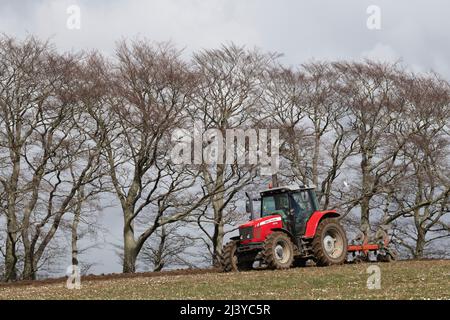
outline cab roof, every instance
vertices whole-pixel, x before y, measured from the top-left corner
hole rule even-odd
[[[262,191],[259,193],[262,195],[268,193],[280,193],[284,192],[295,191],[308,190],[315,189],[315,186],[305,186],[293,185],[289,185],[287,186],[283,186],[274,188],[270,188]]]

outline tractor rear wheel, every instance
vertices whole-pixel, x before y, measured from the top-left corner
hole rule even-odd
[[[320,222],[316,230],[316,233],[312,243],[312,247],[317,265],[322,266],[337,265],[342,264],[345,262],[347,255],[347,238],[344,230],[336,219],[326,218]]]
[[[288,235],[282,232],[273,232],[266,238],[262,252],[262,257],[264,262],[268,268],[273,269],[286,269],[290,268],[293,262],[294,258],[294,246]]]
[[[238,241],[231,241],[224,246],[222,256],[222,270],[225,272],[234,272],[251,270],[253,265],[253,261],[251,256],[248,257],[238,255],[237,250]],[[247,258],[249,259],[243,259]]]

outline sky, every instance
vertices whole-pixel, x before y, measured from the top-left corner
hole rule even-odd
[[[401,61],[412,70],[423,72],[432,70],[439,73],[446,79],[450,79],[450,1],[446,0],[313,0],[89,0],[0,0],[0,33],[21,38],[32,35],[51,40],[60,51],[71,51],[96,49],[108,55],[113,55],[116,41],[125,38],[144,38],[154,41],[171,41],[188,54],[198,49],[217,47],[221,44],[231,42],[253,48],[284,54],[282,61],[286,64],[294,66],[312,60],[357,60],[367,58],[385,61]],[[119,209],[113,208],[102,214],[101,221],[106,232],[102,240],[102,248],[91,250],[90,257],[102,262],[94,268],[94,272],[118,272],[120,268],[113,243],[118,244],[121,238],[121,221]],[[74,7],[80,11],[74,21]],[[373,6],[378,10],[379,15],[374,15]]]
[[[156,41],[172,41],[189,53],[198,49],[216,47],[223,43],[233,42],[239,44],[285,54],[283,61],[291,66],[310,60],[360,59],[366,57],[380,60],[401,60],[414,70],[425,71],[432,69],[450,79],[450,2],[446,0],[317,0],[313,1],[293,0],[89,0],[0,0],[0,32],[21,37],[31,34],[53,41],[61,50],[97,49],[108,54],[113,54],[115,42],[123,38],[145,38]],[[75,4],[80,10],[80,29],[68,29],[67,24],[70,15],[66,10]],[[371,15],[366,10],[374,4],[380,11],[380,29],[368,29],[367,21]]]

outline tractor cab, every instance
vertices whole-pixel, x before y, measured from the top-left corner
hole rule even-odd
[[[300,236],[305,233],[306,223],[314,212],[319,210],[319,207],[314,187],[287,186],[264,190],[260,194],[261,208],[260,210],[261,218],[278,215],[282,217],[283,228],[294,234],[292,235]],[[251,220],[255,219],[252,215]]]
[[[288,187],[283,187],[279,188],[271,189],[261,192],[261,216],[263,217],[277,214],[281,216],[286,229],[297,235],[303,234],[307,221],[313,213],[318,210],[318,205],[316,195],[313,187],[292,188]]]

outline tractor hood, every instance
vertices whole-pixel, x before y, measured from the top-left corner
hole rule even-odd
[[[283,227],[283,223],[281,215],[272,215],[250,221],[240,226],[239,231],[241,243],[244,245],[252,243],[260,243],[264,242],[267,236],[271,233],[273,229],[280,229]]]
[[[240,228],[254,227],[258,227],[269,224],[278,224],[282,221],[282,217],[279,215],[270,215],[272,216],[268,216],[250,221],[240,226]]]

